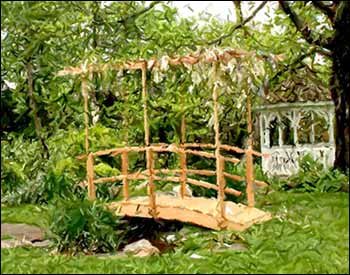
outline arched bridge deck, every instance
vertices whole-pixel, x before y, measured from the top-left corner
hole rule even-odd
[[[157,205],[156,210],[157,212],[156,217],[160,219],[169,220],[177,220],[183,222],[195,224],[204,227],[217,230],[224,229],[230,229],[240,231],[244,230],[254,224],[263,222],[271,219],[270,213],[265,212],[256,208],[247,206],[229,201],[224,201],[224,206],[225,212],[224,219],[220,219],[218,214],[218,201],[214,199],[199,197],[189,197],[181,198],[173,196],[156,194]],[[148,197],[135,197],[128,201],[112,202],[107,207],[117,216],[123,216],[153,218],[148,203]]]

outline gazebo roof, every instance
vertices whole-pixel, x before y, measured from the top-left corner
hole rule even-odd
[[[315,73],[304,67],[295,71],[290,72],[287,77],[287,78],[271,88],[264,96],[265,103],[270,104],[280,103],[285,102],[285,103],[300,102],[312,101],[313,102],[322,101],[326,101],[331,100],[331,97],[329,89],[318,77]]]

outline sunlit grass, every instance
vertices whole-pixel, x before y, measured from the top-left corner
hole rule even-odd
[[[266,196],[258,195],[258,207],[273,213],[275,219],[260,225],[255,225],[245,232],[239,233],[225,231],[219,232],[203,229],[192,226],[186,226],[185,232],[187,240],[180,242],[174,252],[169,252],[161,255],[144,258],[125,257],[102,259],[92,256],[48,256],[49,251],[44,249],[24,248],[2,249],[1,254],[2,259],[1,266],[3,273],[129,273],[137,274],[142,273],[260,273],[268,274],[279,273],[302,273],[315,274],[319,273],[342,274],[349,273],[349,199],[347,193],[291,193],[275,192]],[[2,222],[16,221],[21,222],[28,222],[28,209],[36,209],[33,205],[19,208],[2,208]],[[226,243],[241,242],[247,246],[247,251],[224,250],[220,252],[216,249],[222,241]],[[31,220],[45,218],[44,212],[34,211]],[[189,258],[194,253],[203,257],[199,259]]]

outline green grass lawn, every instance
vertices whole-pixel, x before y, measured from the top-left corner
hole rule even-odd
[[[348,193],[292,193],[274,192],[266,196],[258,196],[258,207],[274,213],[274,219],[261,225],[256,225],[241,233],[224,231],[218,232],[203,229],[192,226],[186,226],[187,238],[172,252],[165,253],[161,255],[143,258],[126,257],[103,259],[92,256],[50,256],[48,249],[30,248],[1,249],[1,265],[2,273],[132,273],[200,273],[262,273],[266,274],[277,273],[305,273],[314,274],[321,273],[340,274],[349,273],[349,200]],[[25,222],[47,227],[45,208],[28,205],[14,208],[2,207],[1,222]],[[221,239],[226,243],[240,242],[246,244],[248,249],[244,251],[224,250],[216,251]],[[189,257],[194,253],[203,257],[199,259]]]

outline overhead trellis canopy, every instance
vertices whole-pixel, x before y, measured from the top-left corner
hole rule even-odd
[[[79,67],[67,67],[57,73],[59,76],[68,75],[77,75],[86,73],[91,72],[101,72],[109,70],[119,70],[123,69],[134,70],[146,68],[150,70],[157,68],[167,67],[168,65],[172,66],[183,65],[194,65],[199,63],[210,64],[218,62],[226,64],[230,61],[235,58],[250,57],[254,57],[258,59],[262,60],[263,58],[255,53],[242,50],[232,49],[226,49],[222,50],[214,49],[207,50],[209,49],[186,55],[185,56],[175,57],[164,56],[160,59],[152,58],[148,60],[144,60],[142,59],[134,61],[119,62],[112,64],[105,64],[101,65],[91,64],[83,64]]]

